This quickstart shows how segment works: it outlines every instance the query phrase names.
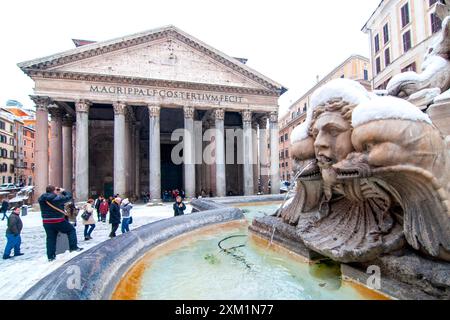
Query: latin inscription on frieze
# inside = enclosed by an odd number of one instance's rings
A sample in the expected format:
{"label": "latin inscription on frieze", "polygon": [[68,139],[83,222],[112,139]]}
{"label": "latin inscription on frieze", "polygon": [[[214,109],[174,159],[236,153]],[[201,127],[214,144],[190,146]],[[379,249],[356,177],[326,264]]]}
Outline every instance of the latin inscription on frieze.
{"label": "latin inscription on frieze", "polygon": [[219,95],[215,94],[191,92],[166,89],[155,89],[134,87],[118,86],[104,86],[90,85],[90,93],[122,95],[144,97],[155,97],[193,101],[220,103],[220,102],[237,103],[242,103],[243,97],[234,95]]}

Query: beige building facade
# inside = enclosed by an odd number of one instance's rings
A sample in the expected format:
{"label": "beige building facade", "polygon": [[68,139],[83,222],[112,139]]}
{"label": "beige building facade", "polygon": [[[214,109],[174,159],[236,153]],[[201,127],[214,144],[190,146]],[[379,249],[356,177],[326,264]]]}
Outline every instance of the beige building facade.
{"label": "beige building facade", "polygon": [[291,181],[293,169],[292,162],[290,158],[290,136],[294,128],[304,122],[306,117],[306,110],[309,105],[312,94],[319,88],[333,79],[344,78],[354,80],[358,82],[367,89],[370,90],[370,85],[371,71],[370,62],[368,58],[358,55],[352,55],[328,74],[313,87],[304,94],[294,103],[290,106],[288,112],[283,115],[279,120],[280,133],[279,138],[279,146],[280,176],[282,180]]}
{"label": "beige building facade", "polygon": [[15,122],[14,117],[10,115],[3,111],[0,111],[0,184],[9,183],[15,183],[14,179],[15,177],[15,135],[14,137],[15,129]]}
{"label": "beige building facade", "polygon": [[[245,65],[244,60],[230,57],[173,26],[169,26],[103,42],[89,43],[63,53],[21,63],[19,67],[35,81],[33,100],[37,107],[35,156],[36,160],[35,179],[38,193],[42,193],[48,183],[74,190],[77,200],[83,200],[90,196],[118,194],[125,196],[136,196],[149,191],[152,201],[159,201],[163,190],[184,189],[188,198],[193,197],[203,190],[216,196],[254,194],[258,181],[275,185],[274,192],[279,193],[278,144],[274,143],[269,159],[254,148],[261,141],[265,141],[268,130],[278,138],[278,97],[287,90],[281,85]],[[241,131],[241,145],[226,137],[228,129]],[[174,162],[173,155],[182,140],[182,163]],[[213,150],[214,161],[205,164],[201,153]],[[186,135],[174,142],[173,135],[177,129],[183,129]],[[47,116],[51,115],[50,142],[47,138]],[[255,175],[267,172],[259,167],[270,168],[267,180]],[[208,130],[213,132],[213,138],[208,141],[204,135]],[[229,144],[236,154],[228,154]],[[238,158],[243,161],[229,161],[230,157]],[[47,150],[51,150],[48,161]]]}
{"label": "beige building facade", "polygon": [[27,186],[34,186],[35,161],[34,155],[35,135],[35,131],[32,127],[24,126],[23,127],[22,143],[20,147],[20,152],[22,153],[22,157],[18,160],[20,164],[18,171],[18,181],[23,184]]}
{"label": "beige building facade", "polygon": [[370,42],[371,58],[373,78],[372,83],[373,89],[378,90],[383,90],[394,75],[407,71],[420,71],[422,66],[424,56],[429,46],[433,41],[437,33],[441,28],[442,21],[437,16],[435,12],[437,3],[442,2],[438,0],[383,0],[363,27],[362,31],[368,34]]}

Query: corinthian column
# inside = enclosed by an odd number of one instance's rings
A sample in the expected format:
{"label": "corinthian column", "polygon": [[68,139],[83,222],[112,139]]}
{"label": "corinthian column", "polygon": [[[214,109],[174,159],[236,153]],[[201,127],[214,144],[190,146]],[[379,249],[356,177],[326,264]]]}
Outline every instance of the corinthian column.
{"label": "corinthian column", "polygon": [[134,165],[135,173],[134,171],[135,179],[134,177],[135,187],[134,185],[135,190],[135,194],[139,199],[140,195],[140,144],[140,122],[136,122],[134,139],[135,137],[134,146],[134,153],[135,151],[134,157],[135,167]]}
{"label": "corinthian column", "polygon": [[149,187],[151,199],[152,202],[161,202],[161,170],[160,147],[160,107],[155,105],[148,105],[149,113],[149,172],[150,179],[149,183]]}
{"label": "corinthian column", "polygon": [[51,115],[50,136],[50,155],[49,178],[49,183],[57,187],[61,187],[62,185],[62,132],[62,119],[65,113],[55,105],[48,108]]}
{"label": "corinthian column", "polygon": [[114,193],[124,197],[126,193],[126,169],[125,171],[126,162],[125,158],[126,154],[125,146],[126,140],[126,129],[125,120],[126,104],[121,102],[116,102],[113,104],[114,114],[114,181]]}
{"label": "corinthian column", "polygon": [[72,159],[73,155],[72,150],[72,132],[73,118],[69,116],[63,117],[62,128],[62,150],[63,176],[62,180],[63,180],[62,184],[63,188],[67,190],[72,191],[72,169],[73,163]]}
{"label": "corinthian column", "polygon": [[36,131],[35,154],[35,183],[36,187],[35,192],[35,201],[42,194],[44,193],[49,180],[48,155],[48,106],[51,102],[48,97],[31,96],[31,99],[36,103]]}
{"label": "corinthian column", "polygon": [[243,167],[244,171],[244,196],[254,195],[253,169],[253,155],[252,138],[253,140],[252,131],[252,123],[251,125],[252,117],[252,113],[250,110],[242,111],[243,129],[243,151],[244,163]]}
{"label": "corinthian column", "polygon": [[76,201],[82,201],[87,199],[89,195],[89,141],[88,137],[89,117],[89,110],[91,103],[85,100],[76,101],[75,108],[76,106],[76,149],[75,172],[75,185]]}
{"label": "corinthian column", "polygon": [[188,198],[195,198],[195,150],[194,123],[194,108],[190,107],[184,107],[184,136],[183,141],[184,174],[184,186],[187,199]]}
{"label": "corinthian column", "polygon": [[219,197],[226,197],[226,177],[225,154],[225,147],[224,124],[224,119],[225,113],[224,109],[218,109],[214,111],[215,121],[215,127],[216,129],[215,140],[216,170],[216,195]]}
{"label": "corinthian column", "polygon": [[131,138],[132,140],[132,133],[131,135],[133,113],[131,107],[125,107],[125,129],[124,133],[125,137],[124,136],[125,142],[124,146],[125,160],[125,193],[127,197],[131,195],[132,190],[131,181],[132,177],[131,172],[131,164],[132,148],[131,148],[133,144]]}
{"label": "corinthian column", "polygon": [[258,125],[256,121],[252,121],[252,149],[253,177],[253,181],[254,193],[257,194],[258,192]]}
{"label": "corinthian column", "polygon": [[278,112],[270,112],[270,154],[271,164],[270,168],[271,194],[280,194],[280,185],[279,162],[279,139],[278,116]]}
{"label": "corinthian column", "polygon": [[268,160],[268,156],[267,151],[268,153],[267,142],[267,118],[265,117],[259,120],[259,155],[260,173],[260,177],[261,191],[264,195],[269,193],[269,187],[268,185],[270,172],[270,168]]}

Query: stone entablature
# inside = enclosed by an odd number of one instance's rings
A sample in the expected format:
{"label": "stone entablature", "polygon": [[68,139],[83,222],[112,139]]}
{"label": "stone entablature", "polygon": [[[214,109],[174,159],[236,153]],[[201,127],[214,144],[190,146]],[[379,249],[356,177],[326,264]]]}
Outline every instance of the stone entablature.
{"label": "stone entablature", "polygon": [[198,89],[192,90],[181,89],[177,86],[171,87],[156,87],[130,84],[125,86],[119,83],[97,82],[93,83],[82,81],[36,78],[35,81],[35,94],[41,96],[47,96],[58,101],[72,102],[81,99],[85,99],[95,103],[101,103],[112,104],[113,101],[122,101],[129,105],[140,105],[157,104],[166,107],[176,107],[188,105],[201,109],[209,109],[216,106],[229,110],[239,111],[250,108],[252,110],[260,112],[268,112],[277,111],[278,107],[278,96],[262,95],[256,93],[248,94],[230,93],[226,91],[208,91],[211,89],[206,85],[203,91],[199,85]]}

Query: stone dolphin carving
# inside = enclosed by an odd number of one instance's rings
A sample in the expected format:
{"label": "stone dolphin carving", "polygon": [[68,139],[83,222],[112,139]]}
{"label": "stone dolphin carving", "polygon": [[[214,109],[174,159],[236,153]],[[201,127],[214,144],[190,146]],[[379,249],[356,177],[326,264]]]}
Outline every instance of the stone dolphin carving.
{"label": "stone dolphin carving", "polygon": [[[388,95],[406,99],[419,107],[426,106],[432,103],[435,98],[440,94],[450,89],[450,16],[443,17],[443,27],[436,41],[428,49],[425,55],[421,73],[417,73],[412,71],[399,74],[393,77],[387,86]],[[450,6],[440,6],[438,11],[447,14]]]}

